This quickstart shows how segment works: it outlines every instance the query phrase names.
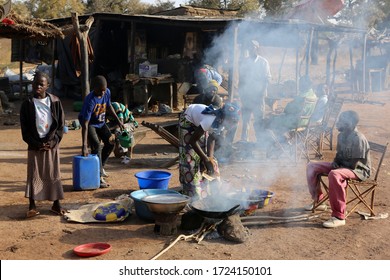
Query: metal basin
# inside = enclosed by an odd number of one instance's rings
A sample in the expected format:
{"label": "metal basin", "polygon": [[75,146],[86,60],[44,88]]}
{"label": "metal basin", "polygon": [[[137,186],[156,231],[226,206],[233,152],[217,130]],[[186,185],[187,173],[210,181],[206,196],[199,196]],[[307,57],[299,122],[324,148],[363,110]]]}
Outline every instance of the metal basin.
{"label": "metal basin", "polygon": [[146,196],[142,199],[146,204],[150,211],[156,214],[171,214],[180,212],[187,204],[190,200],[189,196],[184,195],[177,193],[179,194],[159,194]]}

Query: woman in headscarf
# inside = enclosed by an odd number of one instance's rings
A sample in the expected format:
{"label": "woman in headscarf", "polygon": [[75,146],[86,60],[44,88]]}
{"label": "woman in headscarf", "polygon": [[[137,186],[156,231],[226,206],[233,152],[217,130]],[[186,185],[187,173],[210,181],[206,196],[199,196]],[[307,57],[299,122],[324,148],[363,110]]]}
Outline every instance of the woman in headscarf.
{"label": "woman in headscarf", "polygon": [[194,199],[203,198],[210,194],[208,181],[203,179],[202,171],[206,171],[208,175],[215,177],[219,177],[219,173],[218,164],[214,157],[215,142],[219,134],[225,129],[235,125],[239,121],[240,115],[239,107],[235,104],[231,103],[227,103],[220,109],[214,109],[212,105],[208,106],[203,104],[192,104],[181,114],[179,122],[179,157],[180,181],[183,188],[183,193],[190,196]]}

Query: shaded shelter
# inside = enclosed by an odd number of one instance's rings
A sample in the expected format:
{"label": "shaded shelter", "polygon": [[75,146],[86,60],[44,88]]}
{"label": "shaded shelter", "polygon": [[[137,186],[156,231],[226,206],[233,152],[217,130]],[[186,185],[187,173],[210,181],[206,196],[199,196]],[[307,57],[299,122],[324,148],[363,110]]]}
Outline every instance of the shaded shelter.
{"label": "shaded shelter", "polygon": [[[39,54],[39,60],[41,61],[47,58],[49,63],[54,61],[54,45],[53,43],[55,38],[65,38],[60,28],[50,23],[40,19],[25,19],[11,11],[0,23],[0,37],[12,39],[12,54],[11,61],[19,61],[20,65],[20,80],[19,85],[21,90],[23,87],[23,62],[33,58],[29,57],[28,48],[25,48],[27,44],[35,46]],[[54,72],[53,70],[52,82],[53,80],[52,87],[54,86]],[[40,52],[38,48],[41,48]]]}
{"label": "shaded shelter", "polygon": [[[360,46],[364,46],[366,30],[321,23],[312,23],[296,20],[265,21],[254,19],[246,19],[235,16],[234,12],[225,14],[215,12],[211,15],[194,16],[194,13],[184,13],[194,8],[185,6],[178,9],[162,12],[155,15],[131,15],[104,13],[79,16],[80,22],[84,22],[91,15],[95,20],[89,33],[95,56],[90,71],[90,76],[103,75],[107,77],[114,99],[121,99],[124,92],[129,92],[132,98],[136,98],[140,90],[126,78],[137,76],[139,65],[146,61],[158,66],[158,73],[171,75],[175,82],[173,98],[174,107],[178,107],[179,99],[179,93],[185,92],[184,87],[186,83],[193,83],[193,73],[194,65],[200,61],[207,61],[218,66],[223,59],[224,77],[227,82],[227,90],[231,100],[235,95],[235,73],[241,48],[245,45],[245,34],[250,33],[252,37],[259,40],[263,46],[280,49],[280,58],[279,77],[282,73],[286,49],[295,50],[296,76],[296,82],[300,74],[310,74],[310,51],[315,33],[321,34],[325,41],[334,38],[328,34],[338,34],[334,37],[346,38],[350,36],[360,39]],[[67,45],[66,40],[57,40],[59,67],[59,74],[65,86],[65,91],[74,91],[77,95],[79,81],[70,70],[72,66],[69,57],[66,53]],[[327,83],[332,83],[336,70],[336,56],[333,51],[339,44],[330,45],[325,71]],[[169,90],[165,88],[163,92],[149,91],[151,100],[169,104]],[[58,26],[64,26],[71,23],[71,18],[62,18],[48,21]],[[218,42],[223,42],[223,48],[219,47]],[[362,61],[366,60],[363,55]]]}

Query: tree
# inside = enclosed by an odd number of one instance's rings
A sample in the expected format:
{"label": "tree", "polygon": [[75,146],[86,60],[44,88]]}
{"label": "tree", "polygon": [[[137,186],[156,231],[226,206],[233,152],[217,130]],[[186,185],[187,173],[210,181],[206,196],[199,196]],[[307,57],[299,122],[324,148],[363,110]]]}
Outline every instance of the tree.
{"label": "tree", "polygon": [[23,18],[31,18],[31,14],[29,9],[27,7],[24,2],[20,1],[14,1],[16,2],[12,2],[12,11],[14,12]]}
{"label": "tree", "polygon": [[87,0],[87,12],[89,13],[104,12],[124,14],[145,14],[150,5],[144,3],[139,0]]}
{"label": "tree", "polygon": [[376,27],[382,25],[384,21],[389,19],[390,15],[390,2],[386,0],[347,0],[345,4],[345,8],[338,14],[335,17],[336,20],[341,23],[347,25],[365,29],[365,28]]}
{"label": "tree", "polygon": [[150,14],[151,14],[162,11],[174,9],[175,7],[175,3],[176,2],[167,0],[165,1],[161,0],[157,0],[155,4],[151,5],[147,10],[147,13]]}
{"label": "tree", "polygon": [[28,9],[33,17],[38,18],[49,19],[56,18],[67,17],[71,16],[71,12],[76,12],[82,14],[85,10],[85,6],[82,1],[74,0],[31,0],[24,3]]}

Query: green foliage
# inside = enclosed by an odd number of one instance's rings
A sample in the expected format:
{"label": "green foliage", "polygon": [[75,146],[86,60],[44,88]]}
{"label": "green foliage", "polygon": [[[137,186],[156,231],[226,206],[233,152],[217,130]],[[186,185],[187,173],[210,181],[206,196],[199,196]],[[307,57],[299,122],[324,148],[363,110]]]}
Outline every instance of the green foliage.
{"label": "green foliage", "polygon": [[23,18],[31,18],[31,14],[29,9],[27,7],[24,2],[20,1],[13,1],[12,4],[12,8],[11,8],[13,12],[14,12]]}
{"label": "green foliage", "polygon": [[139,0],[87,0],[87,13],[104,12],[110,13],[129,14],[142,14],[147,13],[147,10],[150,5],[144,3]]}
{"label": "green foliage", "polygon": [[157,0],[155,4],[150,6],[147,10],[147,14],[152,14],[158,12],[164,11],[166,10],[170,10],[175,8],[175,1],[171,1],[167,0],[165,1],[161,0]]}
{"label": "green foliage", "polygon": [[85,6],[83,2],[76,0],[31,0],[24,2],[26,6],[31,13],[32,16],[36,18],[48,19],[66,17],[70,17],[72,12],[76,12],[80,14],[83,14],[85,10]]}
{"label": "green foliage", "polygon": [[341,24],[347,25],[365,29],[373,27],[377,27],[383,25],[386,20],[388,21],[390,17],[390,1],[386,0],[349,0],[344,4],[346,4],[345,8],[335,17]]}

